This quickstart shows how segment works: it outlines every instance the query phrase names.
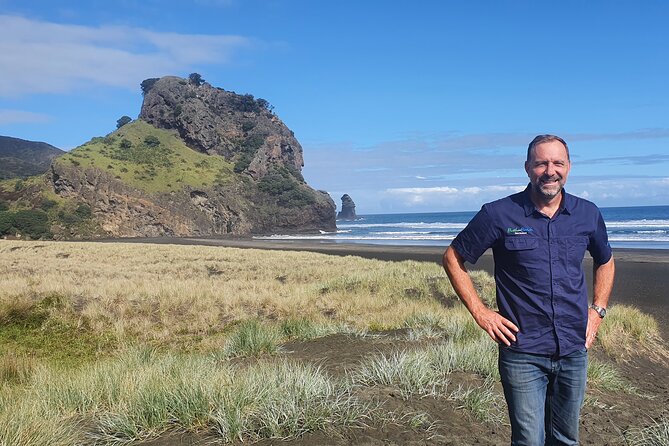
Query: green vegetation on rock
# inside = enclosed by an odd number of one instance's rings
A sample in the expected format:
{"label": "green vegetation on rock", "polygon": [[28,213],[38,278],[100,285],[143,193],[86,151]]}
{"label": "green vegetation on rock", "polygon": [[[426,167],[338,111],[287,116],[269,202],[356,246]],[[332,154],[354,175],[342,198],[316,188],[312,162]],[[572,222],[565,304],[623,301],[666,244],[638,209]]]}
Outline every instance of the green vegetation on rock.
{"label": "green vegetation on rock", "polygon": [[221,156],[200,153],[188,148],[175,132],[156,128],[139,119],[123,126],[106,137],[97,137],[58,159],[57,162],[81,168],[96,168],[132,187],[151,193],[176,191],[188,186],[199,188],[230,183],[234,181],[233,165]]}

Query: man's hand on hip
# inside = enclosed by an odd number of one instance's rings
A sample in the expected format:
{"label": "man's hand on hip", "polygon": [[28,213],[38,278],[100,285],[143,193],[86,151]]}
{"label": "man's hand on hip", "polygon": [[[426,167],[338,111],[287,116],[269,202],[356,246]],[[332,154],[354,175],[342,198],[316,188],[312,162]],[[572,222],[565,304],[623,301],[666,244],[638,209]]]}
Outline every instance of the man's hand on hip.
{"label": "man's hand on hip", "polygon": [[482,307],[473,315],[478,325],[487,332],[492,339],[496,342],[505,344],[506,346],[510,346],[512,342],[516,341],[515,333],[519,332],[519,328],[512,322],[502,316],[497,312],[486,307]]}

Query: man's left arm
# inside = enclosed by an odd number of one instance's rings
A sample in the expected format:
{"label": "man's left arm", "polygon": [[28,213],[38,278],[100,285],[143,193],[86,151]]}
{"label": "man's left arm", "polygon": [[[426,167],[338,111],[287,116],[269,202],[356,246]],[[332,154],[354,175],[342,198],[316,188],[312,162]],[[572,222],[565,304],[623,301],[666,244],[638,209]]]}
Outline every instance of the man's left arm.
{"label": "man's left arm", "polygon": [[[612,255],[608,262],[601,264],[593,263],[593,304],[603,308],[607,308],[608,301],[613,287],[615,272],[615,264]],[[589,349],[593,343],[602,319],[595,309],[589,308],[588,313],[588,319],[586,333],[586,338],[585,347]]]}

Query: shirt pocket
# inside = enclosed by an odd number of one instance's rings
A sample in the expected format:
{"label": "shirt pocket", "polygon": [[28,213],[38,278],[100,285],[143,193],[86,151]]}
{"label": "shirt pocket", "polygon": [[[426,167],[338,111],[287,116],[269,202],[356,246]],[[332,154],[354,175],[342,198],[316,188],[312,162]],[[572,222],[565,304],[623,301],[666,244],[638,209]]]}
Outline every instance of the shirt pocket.
{"label": "shirt pocket", "polygon": [[528,277],[533,274],[540,265],[541,261],[539,253],[539,241],[537,237],[529,236],[511,236],[504,239],[504,245],[506,252],[505,259],[505,263],[508,269],[518,276]]}
{"label": "shirt pocket", "polygon": [[587,236],[570,236],[564,238],[567,263],[566,268],[569,275],[573,276],[580,275],[582,271],[582,264],[589,240]]}

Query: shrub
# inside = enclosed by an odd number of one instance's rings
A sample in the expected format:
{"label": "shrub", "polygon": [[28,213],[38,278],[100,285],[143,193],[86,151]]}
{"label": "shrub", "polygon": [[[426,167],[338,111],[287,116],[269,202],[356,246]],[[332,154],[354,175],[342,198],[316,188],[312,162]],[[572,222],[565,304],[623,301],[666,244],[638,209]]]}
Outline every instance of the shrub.
{"label": "shrub", "polygon": [[150,135],[145,137],[144,142],[148,147],[156,147],[160,145],[160,141],[157,137],[153,135]]}
{"label": "shrub", "polygon": [[0,235],[10,234],[14,232],[12,229],[14,224],[13,213],[5,211],[0,211]]}
{"label": "shrub", "polygon": [[127,124],[131,122],[132,120],[133,119],[128,116],[124,115],[117,120],[117,129],[118,129]]}
{"label": "shrub", "polygon": [[197,86],[201,86],[205,81],[200,74],[196,73],[191,73],[188,78],[190,83],[193,85]]}
{"label": "shrub", "polygon": [[125,139],[125,138],[121,140],[119,146],[123,149],[128,149],[132,147],[132,143],[127,139]]}
{"label": "shrub", "polygon": [[21,233],[35,239],[45,237],[49,238],[51,235],[49,228],[48,216],[43,210],[37,209],[31,210],[22,210],[15,213],[13,218],[14,222],[14,227]]}
{"label": "shrub", "polygon": [[53,200],[47,199],[43,199],[40,205],[40,208],[46,211],[47,211],[51,209],[58,204],[57,203],[57,202]]}
{"label": "shrub", "polygon": [[8,203],[6,201],[2,200],[0,200],[0,212],[5,211],[9,209]]}

